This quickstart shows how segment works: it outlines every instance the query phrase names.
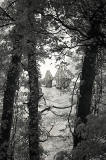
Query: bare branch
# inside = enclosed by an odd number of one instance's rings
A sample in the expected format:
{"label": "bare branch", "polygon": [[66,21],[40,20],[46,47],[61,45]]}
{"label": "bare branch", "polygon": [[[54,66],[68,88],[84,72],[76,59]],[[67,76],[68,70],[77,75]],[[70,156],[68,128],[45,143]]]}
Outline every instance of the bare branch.
{"label": "bare branch", "polygon": [[39,142],[43,142],[47,141],[50,136],[51,138],[50,133],[52,130],[54,126],[53,124],[49,131],[45,130],[47,131],[47,135],[46,133],[47,137],[43,140],[39,140]]}
{"label": "bare branch", "polygon": [[0,28],[9,26],[10,25],[15,25],[13,23],[10,23],[6,24],[0,25]]}
{"label": "bare branch", "polygon": [[62,115],[55,113],[57,112],[55,112],[51,110],[50,110],[53,114],[60,117],[63,117],[67,114],[60,114]]}
{"label": "bare branch", "polygon": [[75,31],[79,33],[80,33],[80,35],[84,37],[89,37],[87,35],[77,28],[71,25],[68,25],[65,23],[59,18],[55,17],[52,15],[53,18],[58,22],[63,25],[63,26],[71,31]]}
{"label": "bare branch", "polygon": [[70,106],[62,107],[58,107],[53,105],[52,108],[61,109],[66,109],[72,107]]}
{"label": "bare branch", "polygon": [[41,114],[46,111],[50,111],[51,107],[52,106],[50,106],[46,108],[39,112],[41,113]]}
{"label": "bare branch", "polygon": [[70,122],[70,118],[72,110],[73,104],[73,99],[74,93],[78,79],[79,79],[81,73],[79,73],[74,86],[72,93],[71,106],[71,107],[68,118],[68,123],[70,131],[72,135],[74,134],[71,129]]}
{"label": "bare branch", "polygon": [[1,6],[0,8],[1,10],[6,17],[7,17],[12,21],[16,21],[12,18],[14,17],[11,17]]}
{"label": "bare branch", "polygon": [[9,4],[6,8],[7,11],[16,1],[17,3],[17,0],[15,0],[10,3]]}

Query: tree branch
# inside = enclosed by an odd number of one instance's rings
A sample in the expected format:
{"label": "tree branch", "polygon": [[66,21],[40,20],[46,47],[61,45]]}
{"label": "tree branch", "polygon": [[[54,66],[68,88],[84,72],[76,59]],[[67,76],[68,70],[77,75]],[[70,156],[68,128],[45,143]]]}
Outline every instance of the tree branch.
{"label": "tree branch", "polygon": [[16,21],[4,10],[1,6],[0,8],[4,15],[10,19],[12,21]]}
{"label": "tree branch", "polygon": [[6,24],[0,25],[0,28],[5,27],[11,25],[15,25],[13,23],[10,23]]}
{"label": "tree branch", "polygon": [[15,0],[10,3],[9,4],[6,8],[7,11],[16,1],[17,3],[17,0]]}
{"label": "tree branch", "polygon": [[68,25],[63,22],[58,16],[58,18],[53,16],[54,15],[51,15],[54,19],[55,20],[61,24],[63,25],[61,26],[63,26],[69,30],[71,31],[75,31],[79,33],[80,35],[84,37],[89,37],[87,35],[77,28],[71,25]]}
{"label": "tree branch", "polygon": [[46,111],[50,111],[51,107],[52,106],[50,106],[46,108],[39,112],[41,113],[41,114]]}

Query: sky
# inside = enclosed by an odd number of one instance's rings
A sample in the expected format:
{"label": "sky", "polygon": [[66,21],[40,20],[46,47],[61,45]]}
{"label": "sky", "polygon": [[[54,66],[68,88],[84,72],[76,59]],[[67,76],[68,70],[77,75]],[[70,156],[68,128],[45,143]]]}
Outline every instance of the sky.
{"label": "sky", "polygon": [[55,59],[53,58],[51,59],[46,59],[44,65],[42,62],[40,65],[40,69],[42,77],[43,79],[45,75],[45,74],[47,70],[51,70],[50,71],[53,77],[54,76],[55,76],[56,71],[57,71]]}
{"label": "sky", "polygon": [[[45,74],[47,70],[51,70],[50,71],[53,77],[54,75],[55,77],[55,74],[57,70],[56,65],[60,63],[56,63],[55,58],[51,58],[53,59],[47,59],[46,58],[45,63],[41,63],[40,65],[40,69],[42,78],[44,78]],[[68,68],[72,70],[72,73],[74,71],[74,67],[71,63],[71,66]],[[1,4],[1,3],[5,0],[0,0],[0,6]],[[69,61],[70,61],[70,60],[69,59]]]}
{"label": "sky", "polygon": [[[56,64],[54,59],[52,57],[51,61],[50,59],[46,59],[45,62],[45,64],[42,63],[40,69],[42,77],[43,78],[44,77],[47,70],[50,70],[53,76],[55,75],[57,69],[55,67]],[[1,3],[5,0],[0,0],[0,6],[1,4]]]}
{"label": "sky", "polygon": [[5,0],[0,0],[0,6],[1,4],[1,3]]}
{"label": "sky", "polygon": [[[40,70],[42,78],[46,77],[45,76],[46,71],[49,70],[50,70],[50,71],[53,77],[54,76],[55,76],[57,69],[56,65],[57,65],[61,62],[56,63],[56,62],[55,58],[51,58],[53,59],[45,59],[45,63],[43,64],[44,63],[40,63]],[[65,61],[71,64],[68,66],[68,68],[73,74],[76,73],[75,66],[76,66],[76,62],[75,64],[72,59],[68,57],[67,58],[66,56]]]}

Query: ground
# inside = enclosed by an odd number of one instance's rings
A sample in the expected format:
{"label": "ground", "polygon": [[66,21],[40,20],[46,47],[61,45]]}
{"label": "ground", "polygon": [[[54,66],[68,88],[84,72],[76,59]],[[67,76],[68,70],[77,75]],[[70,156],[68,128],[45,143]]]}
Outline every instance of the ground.
{"label": "ground", "polygon": [[[73,143],[72,140],[72,135],[70,132],[69,127],[68,118],[71,108],[71,100],[70,102],[71,97],[70,92],[63,92],[58,89],[57,89],[54,87],[50,88],[42,87],[42,89],[41,89],[44,95],[39,104],[39,111],[41,111],[45,109],[46,108],[51,106],[51,109],[42,113],[42,121],[41,119],[43,131],[43,136],[41,136],[41,140],[45,141],[41,143],[43,147],[47,154],[44,159],[45,160],[53,160],[54,155],[58,152],[64,150],[71,150],[72,148]],[[27,103],[28,90],[23,87],[21,87],[19,94],[18,102],[17,102],[20,107],[24,110],[24,105],[22,104],[25,104],[26,108],[26,112],[24,114],[24,119],[29,116],[28,115]],[[73,108],[72,111],[71,117],[72,119],[75,111],[75,108]],[[58,109],[53,107],[53,106],[58,107]],[[64,107],[66,107],[69,106],[68,108],[64,109]],[[23,111],[22,113],[22,118],[23,116]],[[44,140],[47,139],[46,141]],[[23,105],[23,108],[22,107]],[[1,112],[2,114],[2,111]]]}
{"label": "ground", "polygon": [[[42,116],[42,124],[43,128],[45,126],[46,129],[43,129],[48,131],[44,131],[48,133],[48,137],[47,141],[43,142],[42,145],[44,149],[45,150],[46,150],[48,154],[45,158],[45,160],[53,160],[53,156],[58,152],[62,150],[71,150],[72,146],[72,134],[71,134],[69,129],[68,118],[71,107],[70,97],[71,97],[70,93],[65,93],[59,90],[54,87],[50,88],[42,87],[42,91],[44,94],[44,98],[40,103],[40,110],[44,109],[46,107],[51,106],[51,111],[45,111]],[[69,108],[65,109],[59,109],[52,107],[53,106],[59,107],[63,108],[67,106],[69,106]],[[73,109],[72,113],[72,117],[73,116],[75,109]],[[42,137],[46,139],[46,134],[45,137]],[[45,102],[45,106],[44,104]]]}

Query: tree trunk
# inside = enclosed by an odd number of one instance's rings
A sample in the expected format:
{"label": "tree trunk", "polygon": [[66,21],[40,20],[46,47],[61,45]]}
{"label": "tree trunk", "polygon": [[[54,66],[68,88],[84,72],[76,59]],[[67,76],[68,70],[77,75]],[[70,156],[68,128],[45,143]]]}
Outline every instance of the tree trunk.
{"label": "tree trunk", "polygon": [[[36,41],[36,34],[38,27],[38,21],[36,24],[36,20],[34,14],[34,13],[36,9],[37,2],[34,0],[30,0],[32,1],[27,0],[27,6],[25,3],[26,10],[25,8],[26,12],[25,17],[26,15],[25,22],[25,26],[26,34],[23,36],[26,38],[25,43],[26,50],[28,58],[28,66],[29,84],[29,90],[30,90],[28,106],[29,112],[29,129],[28,133],[29,141],[29,154],[30,160],[38,160],[40,159],[39,148],[39,118],[38,111],[39,93],[38,77],[37,60],[37,56],[35,47]],[[35,3],[35,6],[32,4]]]}
{"label": "tree trunk", "polygon": [[94,84],[95,74],[96,74],[95,71],[96,58],[98,50],[96,45],[92,45],[88,48],[87,48],[83,64],[82,73],[81,78],[80,91],[79,99],[77,107],[77,121],[75,125],[74,138],[74,147],[76,147],[78,143],[80,143],[83,139],[83,137],[79,136],[78,135],[76,132],[77,126],[81,123],[86,123],[86,118],[90,113],[91,104],[92,96],[93,82]]}
{"label": "tree trunk", "polygon": [[[86,139],[86,138],[83,139],[83,137],[82,135],[78,136],[80,134],[76,133],[76,132],[78,125],[82,123],[86,124],[87,120],[86,118],[90,113],[91,108],[92,94],[93,84],[95,79],[96,73],[96,61],[98,53],[98,49],[102,47],[98,44],[101,42],[101,31],[101,24],[103,16],[101,13],[100,15],[99,15],[90,21],[90,24],[91,26],[87,34],[89,36],[87,37],[92,37],[91,43],[89,47],[86,47],[84,60],[82,70],[81,80],[80,87],[80,92],[79,99],[77,107],[77,121],[75,125],[74,138],[74,147],[75,147],[83,140]],[[99,20],[98,18],[99,16]]]}
{"label": "tree trunk", "polygon": [[[7,160],[8,154],[9,143],[11,130],[13,117],[14,106],[14,102],[15,94],[16,92],[19,79],[20,68],[22,53],[22,40],[23,36],[21,32],[20,33],[22,26],[21,28],[21,23],[17,23],[16,25],[9,34],[11,41],[13,45],[13,49],[11,62],[9,68],[7,75],[6,86],[4,93],[3,104],[3,109],[1,121],[0,139],[0,160]],[[17,9],[17,19],[20,18],[20,14],[22,17],[22,11]]]}
{"label": "tree trunk", "polygon": [[3,107],[3,111],[1,120],[1,124],[0,139],[0,160],[7,160],[7,151],[8,151],[10,135],[12,123],[13,112],[14,104],[14,100],[15,94],[17,87],[17,83],[19,78],[20,66],[21,58],[21,54],[16,54],[18,55],[14,55],[13,54],[12,59],[7,76],[6,88],[4,92]]}
{"label": "tree trunk", "polygon": [[29,110],[29,152],[30,160],[38,160],[40,159],[39,152],[39,137],[38,122],[39,124],[38,109],[39,94],[38,77],[38,73],[36,61],[36,55],[32,53],[29,53],[28,58],[28,66],[29,80],[30,94],[28,106]]}

